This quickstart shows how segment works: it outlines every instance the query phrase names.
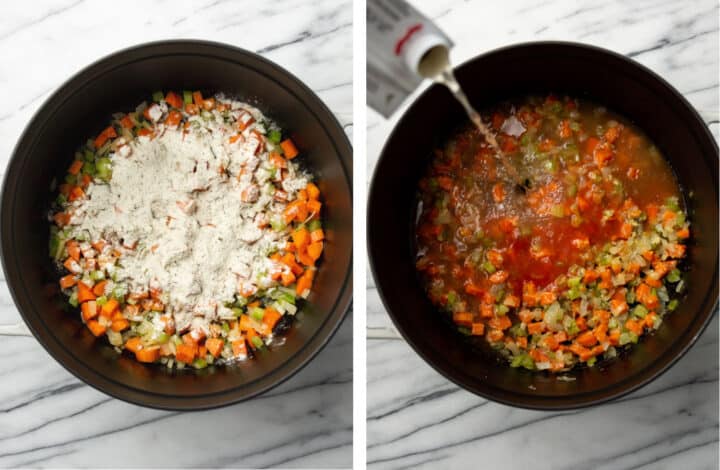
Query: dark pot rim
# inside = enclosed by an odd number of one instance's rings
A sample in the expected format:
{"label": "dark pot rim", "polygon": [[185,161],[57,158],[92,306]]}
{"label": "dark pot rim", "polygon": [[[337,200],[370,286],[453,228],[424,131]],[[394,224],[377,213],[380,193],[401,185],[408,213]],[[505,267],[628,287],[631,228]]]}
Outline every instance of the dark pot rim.
{"label": "dark pot rim", "polygon": [[[501,404],[519,408],[546,411],[559,411],[585,408],[605,403],[620,398],[641,388],[661,376],[686,354],[705,330],[718,309],[718,262],[713,273],[715,289],[706,293],[703,305],[707,311],[699,311],[697,315],[704,315],[702,322],[693,324],[690,329],[693,335],[671,354],[667,353],[637,374],[627,377],[622,381],[600,390],[576,394],[546,402],[529,400],[525,397],[494,388],[490,392],[478,389],[467,383],[464,374],[460,371],[448,360],[428,353],[402,325],[391,308],[378,280],[376,262],[373,255],[372,240],[368,233],[366,241],[370,268],[376,283],[376,289],[384,307],[395,327],[402,337],[421,358],[437,372],[456,385],[476,395]],[[568,41],[529,41],[500,47],[475,56],[461,63],[455,69],[460,70],[475,61],[516,50],[539,47],[564,47],[580,53],[602,54],[624,63],[635,71],[649,77],[675,97],[679,105],[690,111],[697,123],[702,124],[704,138],[713,143],[717,155],[718,145],[704,121],[695,109],[680,92],[659,75],[645,66],[626,56],[610,50],[587,44]],[[422,99],[433,88],[442,85],[431,85],[407,108],[386,139],[374,169],[368,192],[368,204],[366,216],[366,226],[370,225],[373,208],[370,202],[374,193],[381,160],[391,158],[387,154],[389,144]],[[716,180],[715,192],[717,197],[718,188]],[[710,306],[710,297],[715,297]]]}
{"label": "dark pot rim", "polygon": [[[43,122],[48,109],[58,107],[68,96],[59,102],[61,96],[71,94],[70,90],[81,88],[111,70],[138,61],[173,55],[203,56],[231,62],[243,58],[256,64],[238,63],[274,81],[307,106],[320,110],[314,113],[327,135],[331,137],[352,199],[352,168],[347,166],[347,162],[352,162],[352,146],[339,121],[319,97],[297,77],[279,65],[253,52],[220,42],[190,39],[174,39],[142,43],[118,50],[99,59],[84,67],[57,87],[36,111],[20,135],[8,161],[0,193],[0,207],[4,208],[0,220],[0,250],[3,272],[15,306],[33,335],[48,353],[66,370],[86,384],[105,394],[130,403],[150,408],[172,411],[192,411],[219,408],[250,399],[264,393],[288,380],[308,364],[333,337],[350,310],[352,302],[352,255],[340,290],[333,306],[318,329],[298,352],[288,358],[274,370],[258,379],[219,392],[189,396],[170,395],[136,388],[110,378],[90,367],[69,348],[52,335],[42,317],[38,315],[42,330],[25,311],[25,298],[30,295],[24,284],[14,285],[8,272],[8,256],[6,252],[16,241],[7,233],[13,218],[5,213],[7,201],[14,199],[14,194],[8,194],[10,168],[24,163],[18,155],[25,146],[34,144],[32,135],[39,122]],[[280,83],[277,77],[291,83],[291,87]],[[10,257],[16,264],[20,261],[11,253]],[[244,389],[252,385],[253,389],[248,392]]]}

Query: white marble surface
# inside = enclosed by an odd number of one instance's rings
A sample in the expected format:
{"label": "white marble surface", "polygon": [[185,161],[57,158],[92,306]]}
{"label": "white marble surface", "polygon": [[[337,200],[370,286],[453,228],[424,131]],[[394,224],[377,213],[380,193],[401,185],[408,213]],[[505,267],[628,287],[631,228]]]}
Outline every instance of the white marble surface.
{"label": "white marble surface", "polygon": [[[718,469],[718,315],[686,357],[657,381],[621,400],[587,410],[559,413],[539,412],[515,409],[481,399],[453,385],[424,363],[396,333],[374,287],[372,276],[368,276],[367,296],[368,314],[368,443],[367,460],[370,468],[398,468],[586,469],[677,469]],[[434,20],[456,41],[451,57],[457,64],[491,48],[533,40],[565,40],[585,42],[627,54],[662,75],[691,101],[717,138],[720,130],[718,103],[718,3],[713,0],[683,1],[603,1],[520,0],[500,2],[479,2],[414,0],[410,1]],[[380,149],[404,108],[388,121],[369,110],[367,174],[372,174]]]}
{"label": "white marble surface", "polygon": [[[282,386],[249,402],[217,410],[197,413],[173,413],[146,409],[112,399],[79,382],[55,362],[32,337],[23,336],[18,315],[3,279],[0,283],[0,421],[0,467],[350,467],[352,460],[352,320],[349,316],[335,337],[311,364]],[[46,97],[70,75],[103,55],[145,41],[175,38],[196,38],[224,42],[255,51],[284,66],[311,87],[332,110],[350,135],[352,131],[352,13],[350,0],[216,1],[139,1],[44,0],[29,2],[4,2],[0,19],[0,87],[4,96],[0,114],[0,172],[24,126]]]}

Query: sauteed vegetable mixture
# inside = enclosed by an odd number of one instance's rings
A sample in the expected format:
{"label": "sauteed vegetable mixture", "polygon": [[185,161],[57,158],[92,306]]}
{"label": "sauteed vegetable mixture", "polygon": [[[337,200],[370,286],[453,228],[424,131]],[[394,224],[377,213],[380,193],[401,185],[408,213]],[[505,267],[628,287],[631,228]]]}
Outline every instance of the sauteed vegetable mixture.
{"label": "sauteed vegetable mixture", "polygon": [[621,348],[628,347],[659,327],[664,316],[675,310],[686,287],[680,265],[685,256],[690,231],[679,188],[672,171],[658,150],[642,132],[626,120],[593,103],[550,95],[506,103],[484,116],[497,134],[503,158],[509,159],[525,180],[524,188],[513,183],[474,126],[457,132],[442,149],[437,150],[419,186],[418,222],[416,230],[417,266],[431,301],[449,314],[461,334],[482,337],[513,366],[536,370],[564,371],[582,363],[592,367],[598,360],[615,356]]}

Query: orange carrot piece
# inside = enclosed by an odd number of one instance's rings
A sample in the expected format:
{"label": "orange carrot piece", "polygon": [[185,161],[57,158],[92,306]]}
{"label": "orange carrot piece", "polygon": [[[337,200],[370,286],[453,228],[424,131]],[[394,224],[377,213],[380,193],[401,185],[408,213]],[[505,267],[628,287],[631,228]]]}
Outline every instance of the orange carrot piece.
{"label": "orange carrot piece", "polygon": [[242,339],[234,341],[231,343],[233,354],[235,357],[240,356],[246,356],[247,354],[247,348],[245,339]]}
{"label": "orange carrot piece", "polygon": [[91,301],[87,301],[82,303],[81,308],[81,314],[84,321],[86,322],[98,316],[97,304],[93,299]]}
{"label": "orange carrot piece", "polygon": [[325,238],[323,230],[319,228],[310,233],[310,238],[312,242],[318,242],[324,240]]}
{"label": "orange carrot piece", "polygon": [[83,161],[81,160],[74,160],[69,169],[68,172],[73,175],[77,175],[79,173],[83,166]]}
{"label": "orange carrot piece", "polygon": [[543,322],[535,322],[533,323],[529,323],[527,326],[528,333],[532,334],[536,334],[541,333],[544,331],[545,327],[545,323]]}
{"label": "orange carrot piece", "polygon": [[453,312],[453,322],[459,325],[467,326],[471,326],[473,322],[473,314],[468,312]]}
{"label": "orange carrot piece", "polygon": [[494,201],[499,203],[503,201],[505,196],[505,192],[502,183],[497,183],[493,186],[492,191]]}
{"label": "orange carrot piece", "polygon": [[78,282],[77,287],[78,285],[78,294],[77,296],[80,303],[91,300],[95,300],[96,296],[93,293],[91,288],[82,282]]}
{"label": "orange carrot piece", "polygon": [[201,92],[200,91],[196,91],[192,93],[193,101],[193,102],[196,106],[201,107],[203,106],[203,102],[204,100]]}
{"label": "orange carrot piece", "polygon": [[578,344],[587,347],[593,346],[597,343],[597,339],[592,331],[586,331],[579,335],[576,340]]}
{"label": "orange carrot piece", "polygon": [[179,112],[175,110],[171,110],[168,114],[168,116],[165,121],[165,124],[169,126],[170,127],[175,127],[179,125],[182,119],[182,114]]}
{"label": "orange carrot piece", "polygon": [[86,325],[91,332],[94,336],[98,337],[105,333],[106,331],[106,327],[100,324],[97,320],[91,320],[86,323]]}
{"label": "orange carrot piece", "polygon": [[293,242],[298,251],[304,250],[310,242],[310,233],[304,226],[299,229],[294,231],[292,235]]}
{"label": "orange carrot piece", "polygon": [[296,157],[299,153],[297,148],[292,140],[288,138],[284,140],[280,143],[280,147],[282,148],[285,158],[292,159]]}
{"label": "orange carrot piece", "polygon": [[264,315],[262,321],[271,331],[282,316],[278,311],[271,307],[266,307]]}
{"label": "orange carrot piece", "polygon": [[288,272],[282,272],[280,276],[282,285],[287,287],[296,281],[296,277],[294,273],[292,271]]}
{"label": "orange carrot piece", "polygon": [[489,281],[494,284],[499,284],[504,282],[508,279],[509,275],[508,271],[500,270],[493,273],[493,274],[489,276]]}
{"label": "orange carrot piece", "polygon": [[307,253],[313,260],[317,261],[320,257],[322,253],[323,249],[323,241],[318,241],[320,242],[316,242],[310,243],[307,247]]}
{"label": "orange carrot piece", "polygon": [[304,296],[307,291],[309,291],[312,285],[314,277],[314,270],[308,269],[298,280],[296,286],[296,293],[300,296]]}
{"label": "orange carrot piece", "polygon": [[78,283],[78,279],[75,275],[71,274],[68,274],[68,275],[61,277],[59,282],[61,289],[65,289],[69,288],[73,286]]}
{"label": "orange carrot piece", "polygon": [[115,299],[110,299],[102,306],[100,314],[105,317],[110,318],[119,308],[119,302]]}
{"label": "orange carrot piece", "polygon": [[220,355],[224,346],[224,341],[219,338],[208,338],[205,343],[205,345],[212,356],[216,358]]}
{"label": "orange carrot piece", "polygon": [[481,336],[484,334],[485,328],[484,324],[482,323],[472,323],[472,327],[471,332],[472,335]]}
{"label": "orange carrot piece", "polygon": [[183,343],[176,346],[176,359],[181,362],[185,363],[189,363],[193,361],[195,357],[197,350],[197,346],[193,346],[189,345]]}
{"label": "orange carrot piece", "polygon": [[141,349],[143,348],[142,343],[140,338],[138,337],[132,337],[127,340],[125,344],[125,348],[135,353]]}
{"label": "orange carrot piece", "polygon": [[73,186],[70,191],[70,193],[67,199],[71,202],[82,198],[85,194],[83,190],[80,186]]}
{"label": "orange carrot piece", "polygon": [[92,291],[95,296],[100,296],[104,295],[105,291],[105,285],[106,287],[108,281],[106,280],[101,280],[103,281],[99,281],[93,288]]}
{"label": "orange carrot piece", "polygon": [[68,240],[65,245],[69,255],[73,260],[78,261],[80,260],[81,252],[78,241],[74,240]]}
{"label": "orange carrot piece", "polygon": [[308,196],[309,199],[314,200],[318,200],[320,195],[320,191],[319,188],[313,183],[311,182],[307,184],[306,189]]}
{"label": "orange carrot piece", "polygon": [[130,325],[128,320],[124,318],[122,318],[117,320],[113,320],[111,324],[111,329],[116,332],[119,332],[129,328]]}
{"label": "orange carrot piece", "polygon": [[510,328],[512,325],[511,321],[507,315],[502,316],[493,318],[488,321],[488,326],[500,330],[504,330]]}
{"label": "orange carrot piece", "polygon": [[120,120],[120,122],[121,126],[126,129],[131,129],[135,126],[131,118],[127,115]]}
{"label": "orange carrot piece", "polygon": [[160,353],[160,347],[154,347],[152,348],[144,348],[137,351],[135,353],[136,358],[138,362],[147,363],[152,363],[158,360]]}
{"label": "orange carrot piece", "polygon": [[102,131],[94,141],[95,148],[100,148],[105,144],[108,139],[117,137],[117,134],[113,126],[109,126]]}
{"label": "orange carrot piece", "polygon": [[183,105],[183,101],[181,97],[177,94],[171,91],[169,91],[166,95],[165,100],[168,104],[175,108],[180,109],[182,109]]}
{"label": "orange carrot piece", "polygon": [[551,304],[555,301],[557,297],[555,293],[550,291],[544,291],[540,293],[540,297],[539,298],[541,305],[546,306],[550,305]]}

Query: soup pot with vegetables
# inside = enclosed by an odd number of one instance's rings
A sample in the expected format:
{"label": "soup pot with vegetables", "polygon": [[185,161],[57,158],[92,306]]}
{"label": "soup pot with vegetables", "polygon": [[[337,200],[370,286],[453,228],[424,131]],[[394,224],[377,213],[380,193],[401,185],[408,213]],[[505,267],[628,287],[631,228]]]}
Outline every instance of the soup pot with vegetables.
{"label": "soup pot with vegetables", "polygon": [[[381,297],[400,332],[425,360],[452,380],[471,391],[500,402],[531,408],[558,409],[584,406],[617,397],[647,383],[668,368],[692,344],[711,317],[717,301],[717,145],[692,107],[660,77],[622,56],[583,45],[560,43],[535,43],[504,48],[474,59],[455,70],[458,81],[497,137],[500,155],[488,144],[447,91],[436,84],[409,108],[387,141],[373,179],[368,207],[368,245],[371,263]],[[521,176],[522,184],[517,184],[508,167]],[[526,70],[543,70],[543,74],[527,74]]]}

